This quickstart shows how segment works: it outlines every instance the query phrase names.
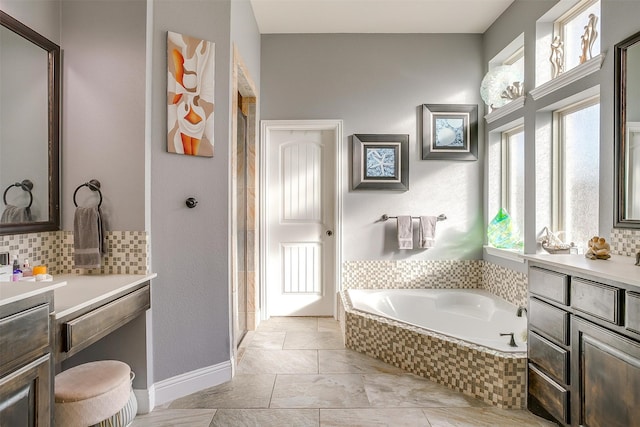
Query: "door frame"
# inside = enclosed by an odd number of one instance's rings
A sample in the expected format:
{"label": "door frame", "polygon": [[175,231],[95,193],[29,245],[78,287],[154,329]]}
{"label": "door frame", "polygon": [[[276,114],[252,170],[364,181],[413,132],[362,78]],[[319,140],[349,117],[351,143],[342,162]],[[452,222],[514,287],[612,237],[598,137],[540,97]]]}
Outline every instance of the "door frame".
{"label": "door frame", "polygon": [[[343,151],[342,147],[343,135],[343,121],[335,119],[325,120],[261,120],[260,145],[260,192],[263,196],[260,200],[260,253],[263,254],[262,260],[260,284],[261,320],[267,320],[269,316],[267,292],[268,263],[266,260],[269,241],[269,231],[267,225],[267,202],[269,198],[269,190],[267,182],[269,167],[271,131],[292,130],[334,131],[334,140],[333,159],[335,163],[335,174],[334,189],[335,193],[334,206],[335,227],[334,229],[335,245],[334,269],[335,293],[342,290],[341,276],[342,268],[341,262],[342,258],[342,215],[343,183]],[[337,319],[337,296],[333,294],[333,316]]]}

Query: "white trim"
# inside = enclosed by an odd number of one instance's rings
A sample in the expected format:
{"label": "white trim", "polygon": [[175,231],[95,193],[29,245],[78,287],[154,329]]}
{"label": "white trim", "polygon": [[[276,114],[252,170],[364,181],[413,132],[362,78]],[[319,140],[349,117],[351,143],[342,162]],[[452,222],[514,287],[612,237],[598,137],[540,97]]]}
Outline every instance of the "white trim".
{"label": "white trim", "polygon": [[604,53],[601,54],[561,74],[557,77],[544,83],[529,92],[534,100],[537,100],[558,90],[589,75],[600,70],[605,57]]}
{"label": "white trim", "polygon": [[134,394],[136,398],[138,410],[137,408],[137,415],[144,414],[148,414],[154,409],[155,405],[155,386],[151,385],[148,389],[133,389]]}
{"label": "white trim", "polygon": [[154,399],[156,404],[161,405],[170,402],[176,399],[223,383],[232,379],[232,365],[230,360],[215,365],[199,369],[175,376],[155,383],[153,387],[155,388]]}
{"label": "white trim", "polygon": [[[267,254],[268,240],[266,212],[269,189],[267,185],[268,169],[268,149],[271,130],[327,130],[334,131],[335,135],[334,153],[335,157],[336,176],[335,183],[336,198],[334,202],[335,214],[334,238],[337,239],[335,247],[335,292],[342,290],[341,275],[342,245],[342,235],[343,163],[342,149],[343,139],[343,121],[338,119],[329,119],[325,120],[261,120],[260,144],[259,151],[262,155],[260,159],[260,192],[262,196],[260,202],[260,254]],[[267,264],[263,258],[263,267],[260,272],[260,295],[261,319],[266,321],[268,314],[266,292]],[[336,318],[337,310],[337,298],[333,297],[333,314]]]}
{"label": "white trim", "polygon": [[521,263],[524,263],[523,253],[522,251],[512,250],[508,249],[496,248],[492,246],[485,245],[484,248],[487,254],[501,258]]}
{"label": "white trim", "polygon": [[490,114],[485,115],[485,119],[487,123],[491,123],[516,111],[524,107],[525,103],[525,96],[521,96],[508,103],[501,107],[494,110]]}

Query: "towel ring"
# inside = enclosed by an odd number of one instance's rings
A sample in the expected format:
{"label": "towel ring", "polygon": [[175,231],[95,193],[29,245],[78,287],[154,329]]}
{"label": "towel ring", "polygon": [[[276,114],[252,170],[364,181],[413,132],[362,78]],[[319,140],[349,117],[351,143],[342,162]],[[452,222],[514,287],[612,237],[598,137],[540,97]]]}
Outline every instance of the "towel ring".
{"label": "towel ring", "polygon": [[31,207],[33,202],[33,195],[31,191],[34,185],[29,179],[26,179],[21,182],[17,182],[8,186],[5,190],[3,194],[3,201],[6,206],[7,204],[6,197],[7,193],[11,188],[16,187],[21,187],[25,191],[29,193],[30,199],[27,209]]}
{"label": "towel ring", "polygon": [[100,198],[98,205],[98,209],[101,205],[103,200],[102,194],[100,189],[101,185],[99,181],[95,179],[90,180],[90,181],[80,185],[75,189],[73,196],[73,200],[75,207],[79,207],[76,201],[76,195],[80,188],[87,186],[90,190],[99,192],[98,193]]}

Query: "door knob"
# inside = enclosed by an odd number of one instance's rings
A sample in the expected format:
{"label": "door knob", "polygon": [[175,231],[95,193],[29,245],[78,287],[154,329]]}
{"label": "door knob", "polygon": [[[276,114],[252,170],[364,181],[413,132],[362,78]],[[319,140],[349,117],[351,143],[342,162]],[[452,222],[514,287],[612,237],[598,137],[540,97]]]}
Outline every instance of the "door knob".
{"label": "door knob", "polygon": [[326,233],[327,236],[331,237],[333,235],[333,231],[331,230],[327,230]]}

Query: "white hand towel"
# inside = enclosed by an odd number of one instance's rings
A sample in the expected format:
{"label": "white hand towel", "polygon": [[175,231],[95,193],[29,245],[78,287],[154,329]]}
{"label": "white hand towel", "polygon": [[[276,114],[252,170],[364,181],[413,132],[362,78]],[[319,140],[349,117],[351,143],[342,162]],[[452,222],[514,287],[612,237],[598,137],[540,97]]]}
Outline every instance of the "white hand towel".
{"label": "white hand towel", "polygon": [[437,221],[437,217],[433,216],[420,216],[419,221],[419,248],[430,248],[435,246],[435,230]]}
{"label": "white hand towel", "polygon": [[397,233],[399,249],[413,249],[413,231],[412,220],[411,216],[397,216]]}

